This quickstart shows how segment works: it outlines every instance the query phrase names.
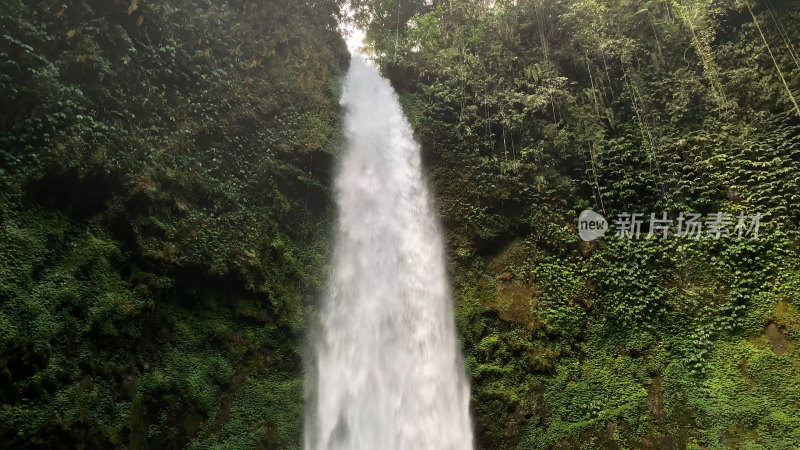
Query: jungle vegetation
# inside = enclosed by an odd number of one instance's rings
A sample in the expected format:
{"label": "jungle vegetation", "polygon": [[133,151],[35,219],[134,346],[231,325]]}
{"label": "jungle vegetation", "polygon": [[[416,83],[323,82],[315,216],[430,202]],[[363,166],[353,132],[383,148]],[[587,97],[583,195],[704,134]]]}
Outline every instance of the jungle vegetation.
{"label": "jungle vegetation", "polygon": [[341,132],[337,86],[350,57],[337,29],[339,6],[336,1],[111,1],[89,0],[32,2],[11,0],[0,3],[0,231],[0,448],[297,448],[301,443],[303,410],[302,343],[305,301],[312,300],[322,278],[330,212],[329,169]]}
{"label": "jungle vegetation", "polygon": [[[446,232],[459,329],[471,384],[476,443],[482,449],[605,448],[800,449],[800,5],[790,0],[352,0],[356,22],[367,31],[367,50],[395,87],[421,146]],[[342,140],[339,86],[350,56],[337,30],[342,0],[88,0],[4,1],[0,8],[0,448],[299,448],[303,438],[303,338],[324,278],[333,213],[330,198],[331,170]],[[616,239],[611,235],[587,244],[577,236],[577,216],[586,208],[612,219],[622,212],[762,214],[759,239]]]}
{"label": "jungle vegetation", "polygon": [[[479,448],[708,448],[787,449],[800,447],[800,319],[798,226],[800,222],[800,4],[775,0],[689,0],[371,1],[357,1],[357,20],[367,29],[367,45],[397,89],[424,152],[448,235],[458,318],[472,384],[475,424]],[[621,213],[683,213],[763,214],[759,239],[615,239],[612,232],[598,241],[583,243],[576,230],[578,213],[589,208],[612,220]]]}

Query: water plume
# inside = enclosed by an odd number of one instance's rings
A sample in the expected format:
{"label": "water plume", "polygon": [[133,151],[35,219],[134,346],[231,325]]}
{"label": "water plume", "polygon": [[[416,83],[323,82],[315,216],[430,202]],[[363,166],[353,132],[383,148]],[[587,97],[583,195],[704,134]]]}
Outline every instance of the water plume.
{"label": "water plume", "polygon": [[338,218],[332,272],[320,312],[320,327],[313,343],[308,412],[306,418],[305,449],[391,450],[402,449],[471,450],[472,432],[469,414],[469,389],[458,345],[441,232],[422,173],[419,148],[391,85],[371,66],[355,55],[348,72],[341,101],[346,110],[347,145],[335,183]]}

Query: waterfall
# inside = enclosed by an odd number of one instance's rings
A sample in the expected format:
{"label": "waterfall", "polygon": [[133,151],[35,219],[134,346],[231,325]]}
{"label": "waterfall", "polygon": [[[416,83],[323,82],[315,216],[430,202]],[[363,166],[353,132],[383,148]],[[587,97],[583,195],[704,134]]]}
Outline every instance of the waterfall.
{"label": "waterfall", "polygon": [[458,346],[441,233],[421,171],[420,151],[391,85],[371,66],[355,55],[348,72],[341,101],[346,110],[345,122],[347,145],[335,183],[338,216],[332,273],[321,307],[318,335],[314,337],[306,419],[305,449],[391,450],[398,449],[471,450],[472,432],[468,408],[469,388]]}

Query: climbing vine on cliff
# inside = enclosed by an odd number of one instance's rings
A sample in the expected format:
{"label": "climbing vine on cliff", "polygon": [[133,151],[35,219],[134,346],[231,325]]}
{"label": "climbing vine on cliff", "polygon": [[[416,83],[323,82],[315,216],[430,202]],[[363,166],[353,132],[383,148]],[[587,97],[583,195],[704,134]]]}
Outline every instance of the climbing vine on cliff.
{"label": "climbing vine on cliff", "polygon": [[340,4],[335,0],[196,2],[177,0],[2,2],[0,17],[0,269],[0,447],[18,448],[78,447],[83,448],[298,448],[301,440],[302,386],[300,340],[305,324],[305,310],[321,280],[327,245],[329,167],[341,132],[336,86],[349,58],[337,30]]}
{"label": "climbing vine on cliff", "polygon": [[[457,295],[456,304],[467,364],[472,377],[477,438],[481,448],[709,448],[721,447],[790,448],[800,444],[792,429],[800,418],[800,410],[789,399],[800,395],[797,377],[798,296],[789,293],[797,283],[800,165],[800,117],[794,103],[800,88],[798,59],[800,11],[793,2],[783,1],[482,1],[449,0],[426,2],[365,2],[363,21],[373,56],[396,87],[426,155],[448,234]],[[623,212],[676,214],[681,211],[765,214],[759,240],[616,240],[612,232],[597,242],[582,242],[576,232],[577,214],[589,208],[611,219]],[[388,16],[399,20],[394,40],[376,31],[386,29]]]}

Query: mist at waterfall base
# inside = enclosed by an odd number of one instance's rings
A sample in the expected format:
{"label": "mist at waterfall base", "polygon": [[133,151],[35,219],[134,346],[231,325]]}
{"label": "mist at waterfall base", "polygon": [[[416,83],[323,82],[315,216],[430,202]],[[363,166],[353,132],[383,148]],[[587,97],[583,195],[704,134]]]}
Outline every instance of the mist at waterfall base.
{"label": "mist at waterfall base", "polygon": [[309,370],[305,439],[305,449],[391,450],[396,449],[471,450],[473,441],[469,410],[469,389],[458,345],[441,233],[421,171],[420,151],[390,83],[358,56],[354,56],[345,82],[341,102],[346,111],[345,122],[347,142],[335,184],[338,215],[333,264],[326,295],[321,301],[319,327],[313,339]]}

